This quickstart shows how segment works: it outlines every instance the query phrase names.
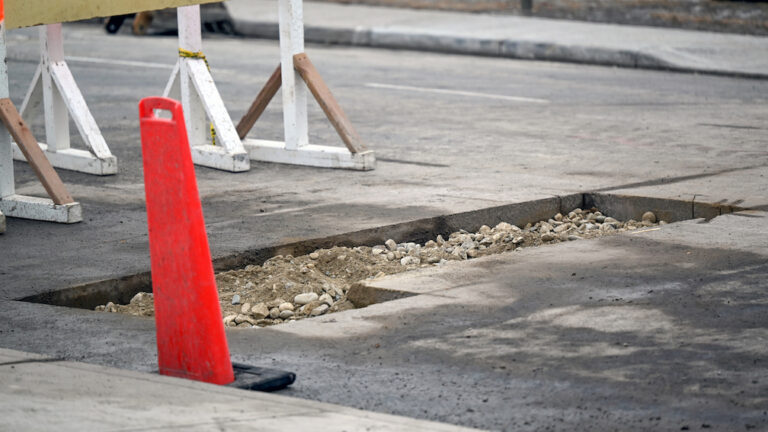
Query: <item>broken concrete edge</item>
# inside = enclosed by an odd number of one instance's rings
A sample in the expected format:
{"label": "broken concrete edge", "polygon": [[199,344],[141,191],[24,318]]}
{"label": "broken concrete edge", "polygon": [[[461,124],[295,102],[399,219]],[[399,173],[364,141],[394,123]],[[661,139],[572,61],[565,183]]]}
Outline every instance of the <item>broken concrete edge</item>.
{"label": "broken concrete edge", "polygon": [[[642,220],[642,214],[646,211],[651,211],[660,219],[669,223],[700,219],[710,220],[718,216],[732,213],[753,211],[751,209],[720,203],[697,202],[695,194],[691,200],[681,200],[636,196],[593,193],[586,193],[580,195],[570,195],[560,198],[560,213],[565,213],[575,208],[588,209],[594,207],[620,220]],[[362,280],[350,286],[347,297],[358,309],[385,302],[421,295],[439,295],[445,291],[432,288],[392,283],[393,278],[404,277],[404,272],[384,278]],[[434,274],[438,269],[430,267],[418,269],[422,274]],[[524,225],[512,223],[519,226]]]}
{"label": "broken concrete edge", "polygon": [[[547,61],[642,69],[659,70],[720,76],[759,79],[768,78],[768,73],[741,71],[679,64],[641,50],[633,50],[561,44],[556,42],[523,40],[489,39],[422,33],[384,29],[367,28],[362,26],[343,28],[312,26],[305,26],[305,41],[311,43],[411,50],[515,59]],[[232,17],[236,34],[241,36],[277,40],[279,36],[278,24],[273,22],[247,21]]]}
{"label": "broken concrete edge", "polygon": [[363,308],[371,305],[413,296],[419,293],[398,289],[394,290],[375,286],[376,280],[363,280],[351,285],[347,293],[347,299],[357,308]]}
{"label": "broken concrete edge", "polygon": [[584,208],[595,207],[601,209],[607,209],[613,217],[622,220],[641,220],[643,211],[651,211],[656,215],[658,220],[663,220],[667,222],[675,222],[693,219],[709,219],[726,214],[750,209],[718,202],[713,203],[702,201],[697,201],[694,194],[691,199],[676,199],[649,197],[633,195],[619,194],[585,193]]}
{"label": "broken concrete edge", "polygon": [[[354,247],[364,245],[370,246],[383,244],[390,238],[399,243],[411,241],[421,243],[461,230],[475,232],[483,225],[494,226],[500,222],[506,222],[520,226],[548,219],[557,213],[566,213],[576,208],[586,209],[596,207],[621,220],[641,220],[645,211],[653,211],[660,220],[668,222],[702,218],[707,219],[745,209],[726,204],[697,201],[695,195],[690,199],[657,198],[622,194],[612,194],[587,192],[563,195],[463,212],[408,221],[351,232],[254,249],[213,259],[214,269],[218,272],[258,265],[277,255],[304,255],[319,249],[326,249],[336,246]],[[126,305],[137,292],[151,292],[151,272],[145,271],[104,280],[86,282],[57,290],[48,291],[18,299],[20,301],[86,309],[92,309],[109,301]],[[401,298],[403,294],[382,292],[361,286],[353,290],[353,303],[357,306],[371,304]]]}

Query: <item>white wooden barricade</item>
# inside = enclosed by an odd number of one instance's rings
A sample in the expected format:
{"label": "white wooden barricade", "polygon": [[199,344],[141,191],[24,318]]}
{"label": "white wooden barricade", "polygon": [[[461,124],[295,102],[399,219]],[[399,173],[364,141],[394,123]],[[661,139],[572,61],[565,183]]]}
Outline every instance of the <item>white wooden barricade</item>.
{"label": "white wooden barricade", "polygon": [[[82,220],[82,212],[80,204],[76,202],[68,202],[61,204],[57,204],[51,199],[19,195],[16,193],[13,164],[13,148],[9,134],[0,123],[0,211],[7,216],[66,223],[78,222]],[[6,62],[7,58],[5,34],[5,23],[0,22],[0,99],[6,99],[10,97],[8,75]],[[66,195],[66,190],[59,189],[60,194]]]}
{"label": "white wooden barricade", "polygon": [[[202,51],[200,9],[199,5],[181,7],[177,8],[180,53],[184,52],[187,56],[180,56],[172,73],[164,92],[164,96],[181,100],[183,108],[194,164],[235,172],[250,170],[250,161],[212,78]],[[211,131],[215,131],[215,143],[213,139]]]}
{"label": "white wooden barricade", "polygon": [[243,143],[252,160],[333,168],[343,168],[361,170],[369,170],[375,168],[375,156],[372,150],[353,152],[344,147],[310,144],[308,137],[307,98],[308,92],[301,76],[294,66],[294,56],[304,52],[303,0],[278,0],[279,8],[279,25],[281,77],[284,127],[284,142],[261,140],[244,138]]}
{"label": "white wooden barricade", "polygon": [[[117,160],[108,147],[72,75],[64,58],[62,31],[61,23],[39,26],[39,33],[41,60],[20,110],[21,115],[29,121],[31,116],[40,112],[44,115],[46,143],[38,143],[45,155],[54,167],[98,175],[109,175],[116,174],[118,169]],[[86,150],[71,148],[70,143],[69,117],[70,113],[87,149]],[[26,160],[15,142],[14,145],[14,159],[19,160]]]}
{"label": "white wooden barricade", "polygon": [[[117,161],[108,148],[69,70],[64,58],[61,22],[187,5],[217,2],[222,0],[113,0],[106,2],[99,0],[79,0],[75,2],[56,0],[0,0],[0,117],[2,121],[0,133],[0,233],[5,229],[4,221],[6,216],[67,223],[82,221],[82,210],[80,204],[74,201],[54,169],[56,167],[100,175],[117,174]],[[33,26],[41,23],[40,31],[41,60],[19,113],[11,101],[6,61],[6,28],[17,28]],[[16,194],[13,163],[14,157],[29,162],[51,199]],[[213,123],[218,129],[224,149],[231,147],[231,131],[226,130],[226,119],[233,130],[228,114],[222,121],[223,106],[219,97],[218,105],[215,101],[205,108],[216,115]],[[197,66],[181,66],[181,82],[193,82],[196,92],[205,93],[214,84],[208,75],[193,71]],[[40,111],[44,114],[46,143],[38,143],[22,118],[21,112],[30,115]],[[69,123],[70,114],[88,150],[73,149],[70,144]],[[199,5],[197,11],[197,28],[193,26],[191,34],[197,34],[198,43],[185,44],[186,49],[199,46]],[[237,170],[242,170],[244,163],[230,164]],[[204,78],[200,80],[185,79],[184,75]],[[243,159],[247,167],[247,154],[242,150]],[[216,162],[227,170],[227,163]],[[17,142],[12,143],[7,130]]]}
{"label": "white wooden barricade", "polygon": [[[241,141],[240,134],[233,124],[209,71],[203,54],[199,3],[208,3],[219,0],[152,0],[157,7],[178,6],[179,38],[180,56],[163,94],[182,100],[194,163],[233,172],[248,171],[252,160],[323,167],[369,170],[375,167],[375,153],[364,146],[304,52],[303,0],[278,0],[279,14],[281,65],[272,86],[282,87],[285,142],[248,139]],[[108,175],[117,173],[117,161],[108,148],[64,60],[61,24],[45,24],[40,27],[41,60],[21,108],[21,113],[28,116],[40,111],[44,114],[46,143],[38,143],[44,154],[35,154],[37,161],[48,159],[53,166],[98,175]],[[0,133],[0,211],[11,216],[70,223],[82,220],[80,203],[60,199],[68,195],[51,169],[46,172],[56,178],[45,183],[47,190],[54,183],[58,205],[49,199],[16,195],[12,159],[25,159],[19,147],[4,133]],[[17,28],[37,22],[50,23],[52,18],[66,15],[68,19],[80,19],[105,13],[97,1],[85,2],[80,9],[69,10],[53,0],[37,0],[34,8],[24,6],[26,0],[13,2]],[[310,144],[308,139],[307,88],[302,82],[307,82],[347,147]],[[4,24],[0,24],[0,99],[9,97]],[[71,148],[69,125],[70,114],[85,144],[86,150]],[[139,6],[127,0],[121,0],[109,6],[124,12]],[[48,11],[39,21],[32,14]]]}

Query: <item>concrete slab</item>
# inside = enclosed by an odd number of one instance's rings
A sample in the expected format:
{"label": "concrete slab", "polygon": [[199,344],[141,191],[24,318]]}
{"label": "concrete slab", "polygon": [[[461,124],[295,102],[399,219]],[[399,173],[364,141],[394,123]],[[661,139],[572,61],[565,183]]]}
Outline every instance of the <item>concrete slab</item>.
{"label": "concrete slab", "polygon": [[[767,213],[754,211],[667,225],[658,230],[546,246],[388,277],[371,282],[376,287],[421,294],[359,309],[269,328],[227,330],[234,360],[296,371],[297,382],[283,394],[412,417],[496,430],[615,430],[656,430],[709,428],[720,430],[768,428],[765,406],[768,327],[764,280],[768,280],[768,246]],[[156,367],[153,320],[17,302],[5,302],[0,309],[0,320],[16,332],[0,332],[0,344],[58,356],[147,371]]]}
{"label": "concrete slab", "polygon": [[134,372],[75,362],[55,361],[24,352],[0,349],[0,415],[3,419],[3,427],[12,430],[42,431],[47,430],[71,431],[94,430],[114,431],[123,430],[168,430],[271,431],[275,430],[298,431],[317,429],[332,431],[468,431],[472,429],[369,412],[261,392],[252,392],[152,374]]}
{"label": "concrete slab", "polygon": [[[515,58],[561,61],[744,76],[767,77],[768,39],[764,37],[646,27],[485,14],[420,10],[362,5],[345,5],[322,2],[304,2],[306,39],[311,42],[365,46],[371,46]],[[238,33],[248,36],[277,38],[277,7],[273,4],[248,0],[232,0],[226,3]]]}

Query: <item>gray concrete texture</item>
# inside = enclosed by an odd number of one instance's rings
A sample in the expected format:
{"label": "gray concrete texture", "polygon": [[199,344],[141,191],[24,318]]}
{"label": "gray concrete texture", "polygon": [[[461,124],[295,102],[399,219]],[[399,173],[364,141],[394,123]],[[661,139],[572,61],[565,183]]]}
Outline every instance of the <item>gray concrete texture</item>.
{"label": "gray concrete texture", "polygon": [[[513,58],[571,62],[755,77],[768,77],[768,38],[762,37],[695,31],[498,15],[422,10],[361,5],[347,5],[319,2],[304,2],[304,14],[307,41],[323,43],[406,49]],[[271,2],[244,0],[231,0],[226,3],[237,32],[245,36],[277,38],[277,5]]]}
{"label": "gray concrete texture", "polygon": [[[716,430],[765,429],[765,214],[759,211],[667,226],[646,236],[623,236],[539,248],[466,265],[441,277],[447,289],[462,285],[455,295],[421,295],[286,326],[227,333],[234,360],[296,371],[299,380],[283,394],[358,408],[472,427],[512,430],[631,430],[699,428],[705,424]],[[362,173],[255,163],[249,173],[232,174],[199,167],[197,174],[214,258],[297,241],[496,206],[595,190],[699,202],[723,203],[765,210],[768,206],[765,184],[768,167],[765,126],[767,83],[757,80],[410,52],[310,45],[307,51],[355,125],[380,158],[376,171]],[[21,302],[15,299],[77,284],[146,272],[149,266],[136,103],[141,97],[161,93],[175,58],[174,38],[103,37],[94,26],[65,26],[66,48],[74,74],[121,167],[118,176],[99,178],[60,170],[73,195],[83,203],[84,223],[68,226],[12,219],[0,240],[0,346],[67,359],[146,372],[157,369],[153,320]],[[203,45],[232,118],[239,119],[279,60],[276,42],[211,38]],[[9,34],[9,62],[12,96],[18,103],[35,68],[37,42],[28,30]],[[281,139],[280,101],[276,99],[251,134],[266,139]],[[311,103],[311,142],[340,142],[318,108]],[[15,164],[20,193],[44,193],[26,164]],[[428,283],[414,275],[408,289]],[[534,98],[544,102],[524,102],[499,96]]]}
{"label": "gray concrete texture", "polygon": [[466,428],[375,413],[311,401],[258,392],[251,392],[187,380],[66,361],[0,348],[0,381],[4,386],[0,396],[0,411],[3,430],[30,431],[80,431],[89,430],[112,431],[140,430],[231,431],[304,431],[309,430],[342,431],[411,431],[456,432],[471,430]]}

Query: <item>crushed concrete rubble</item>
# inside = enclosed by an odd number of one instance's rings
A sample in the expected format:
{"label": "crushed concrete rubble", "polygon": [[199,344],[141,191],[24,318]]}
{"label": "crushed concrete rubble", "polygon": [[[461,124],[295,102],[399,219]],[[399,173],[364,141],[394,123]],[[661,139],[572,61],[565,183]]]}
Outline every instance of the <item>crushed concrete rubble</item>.
{"label": "crushed concrete rubble", "polygon": [[[597,237],[664,224],[651,212],[644,213],[641,221],[632,220],[621,222],[593,208],[588,210],[576,209],[564,215],[559,213],[548,220],[520,227],[504,222],[499,223],[495,227],[483,226],[474,234],[463,230],[452,233],[446,238],[440,235],[424,244],[395,242],[391,238],[382,245],[320,249],[303,256],[280,255],[270,258],[262,266],[254,265],[217,274],[216,279],[224,324],[228,327],[248,328],[268,326],[355,308],[346,296],[351,285],[361,280],[372,279],[423,267],[447,265],[450,261],[466,260],[546,244]],[[110,303],[95,307],[96,311],[114,312],[149,317],[154,315],[153,297],[151,293],[139,292],[126,306]]]}

